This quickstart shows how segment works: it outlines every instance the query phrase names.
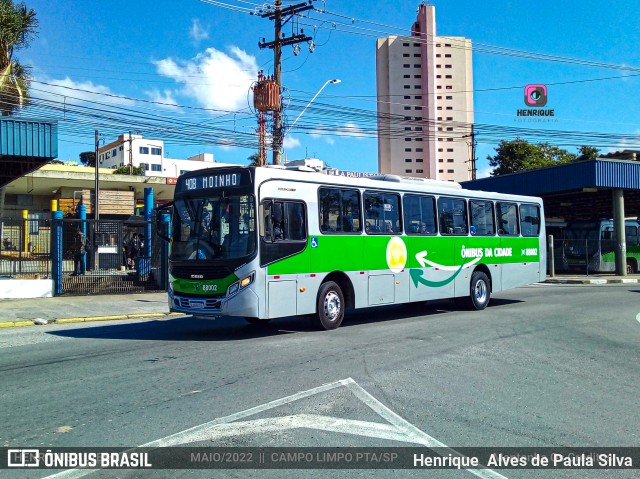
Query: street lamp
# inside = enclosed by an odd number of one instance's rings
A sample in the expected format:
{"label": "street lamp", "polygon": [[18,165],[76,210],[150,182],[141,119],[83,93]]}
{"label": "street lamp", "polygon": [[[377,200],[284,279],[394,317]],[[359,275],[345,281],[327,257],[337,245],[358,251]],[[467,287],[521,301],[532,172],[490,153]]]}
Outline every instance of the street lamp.
{"label": "street lamp", "polygon": [[287,129],[283,135],[283,140],[293,127],[302,116],[308,108],[319,95],[325,87],[329,84],[337,84],[342,81],[339,79],[332,79],[325,82],[324,84],[307,104],[301,112],[293,122]]}

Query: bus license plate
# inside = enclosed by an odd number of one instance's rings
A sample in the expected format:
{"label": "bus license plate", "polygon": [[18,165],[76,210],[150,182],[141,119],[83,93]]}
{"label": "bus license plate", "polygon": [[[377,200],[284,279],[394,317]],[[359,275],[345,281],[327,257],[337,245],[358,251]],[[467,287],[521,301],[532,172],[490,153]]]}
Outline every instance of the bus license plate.
{"label": "bus license plate", "polygon": [[204,307],[204,303],[202,302],[190,302],[190,308],[193,309],[203,309]]}

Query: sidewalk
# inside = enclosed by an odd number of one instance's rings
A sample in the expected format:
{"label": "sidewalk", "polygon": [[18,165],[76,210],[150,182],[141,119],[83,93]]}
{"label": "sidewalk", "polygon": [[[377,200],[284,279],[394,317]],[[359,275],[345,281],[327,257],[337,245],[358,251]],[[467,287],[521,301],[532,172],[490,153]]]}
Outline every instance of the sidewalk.
{"label": "sidewalk", "polygon": [[131,319],[170,316],[166,292],[149,293],[79,296],[24,299],[0,299],[0,328],[19,326],[28,326],[38,324],[59,324],[92,321]]}
{"label": "sidewalk", "polygon": [[640,275],[621,276],[606,274],[580,275],[570,275],[558,274],[552,278],[547,276],[545,283],[550,284],[586,284],[584,285],[615,284],[640,283]]}
{"label": "sidewalk", "polygon": [[[0,299],[0,328],[35,325],[40,324],[57,324],[98,321],[132,319],[156,317],[166,317],[174,314],[180,316],[180,313],[169,313],[167,301],[167,294],[163,292],[123,294],[23,299]],[[588,276],[570,275],[557,275],[553,278],[547,277],[546,284],[575,284],[590,285],[640,283],[640,275],[627,276],[601,275]]]}

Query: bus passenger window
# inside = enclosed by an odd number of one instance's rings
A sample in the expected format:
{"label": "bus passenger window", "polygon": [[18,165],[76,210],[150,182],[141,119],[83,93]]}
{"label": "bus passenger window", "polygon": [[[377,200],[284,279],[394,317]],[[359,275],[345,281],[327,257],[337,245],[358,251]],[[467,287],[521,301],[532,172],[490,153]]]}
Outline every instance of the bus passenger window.
{"label": "bus passenger window", "polygon": [[370,192],[364,192],[365,218],[365,223],[369,224],[368,231],[366,228],[367,234],[398,234],[402,231],[402,227],[399,207],[400,203],[399,195],[394,193]]}
{"label": "bus passenger window", "polygon": [[539,236],[540,230],[540,211],[538,205],[532,205],[522,204],[520,207],[520,223],[522,236],[529,237],[535,237]]}
{"label": "bus passenger window", "polygon": [[497,215],[498,233],[502,236],[514,236],[519,235],[517,209],[517,205],[512,203],[497,203]]}
{"label": "bus passenger window", "polygon": [[466,201],[460,198],[454,198],[440,197],[438,200],[438,211],[440,223],[440,231],[442,235],[468,235]]}
{"label": "bus passenger window", "polygon": [[360,233],[362,230],[360,212],[360,194],[358,190],[337,188],[327,188],[323,187],[319,189],[319,219],[320,231],[327,234],[334,233]]}

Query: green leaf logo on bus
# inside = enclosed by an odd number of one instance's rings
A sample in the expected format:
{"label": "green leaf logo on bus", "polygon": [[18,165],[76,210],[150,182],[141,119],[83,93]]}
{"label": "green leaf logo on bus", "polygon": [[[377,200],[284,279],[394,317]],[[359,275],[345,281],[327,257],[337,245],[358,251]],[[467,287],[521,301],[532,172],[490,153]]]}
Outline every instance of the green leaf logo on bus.
{"label": "green leaf logo on bus", "polygon": [[[472,266],[478,262],[482,257],[482,251],[478,254],[475,258],[468,262],[459,266],[448,266],[439,264],[426,259],[428,253],[426,250],[420,252],[415,255],[417,261],[424,269],[427,265],[442,271],[453,271],[452,275],[440,281],[430,281],[423,278],[423,270],[419,269],[410,269],[410,275],[412,280],[416,288],[417,288],[419,284],[423,284],[428,287],[442,287],[452,282],[464,268]],[[462,256],[466,256],[464,252]]]}

